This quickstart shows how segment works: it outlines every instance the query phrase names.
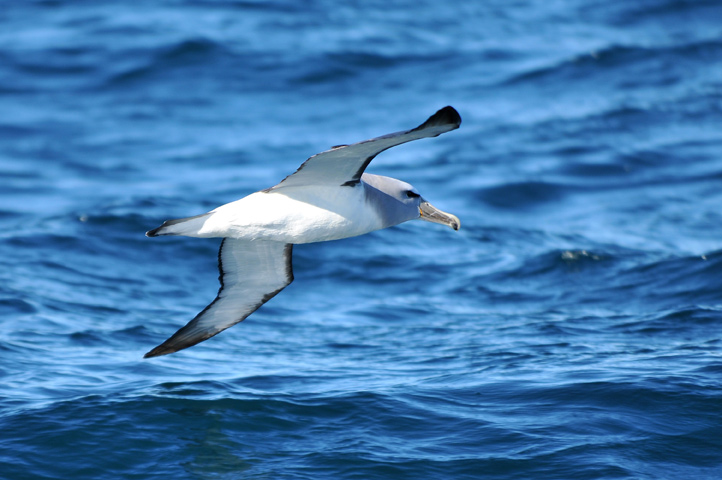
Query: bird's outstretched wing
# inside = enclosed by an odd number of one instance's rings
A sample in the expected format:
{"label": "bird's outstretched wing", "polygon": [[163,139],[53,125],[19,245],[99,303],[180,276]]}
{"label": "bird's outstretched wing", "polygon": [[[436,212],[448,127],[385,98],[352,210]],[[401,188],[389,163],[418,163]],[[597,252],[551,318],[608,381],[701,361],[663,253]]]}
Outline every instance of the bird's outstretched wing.
{"label": "bird's outstretched wing", "polygon": [[170,354],[197,344],[242,321],[292,282],[292,245],[278,242],[262,241],[248,241],[229,238],[224,238],[219,253],[219,278],[221,285],[215,300],[186,325],[164,342],[146,354],[146,358]]}
{"label": "bird's outstretched wing", "polygon": [[338,146],[309,158],[295,172],[267,191],[272,191],[286,187],[316,185],[325,185],[334,186],[347,185],[352,186],[359,182],[362,174],[366,168],[376,155],[392,147],[421,138],[434,137],[459,127],[461,119],[457,111],[450,105],[439,110],[422,124],[411,130],[389,134],[354,144]]}

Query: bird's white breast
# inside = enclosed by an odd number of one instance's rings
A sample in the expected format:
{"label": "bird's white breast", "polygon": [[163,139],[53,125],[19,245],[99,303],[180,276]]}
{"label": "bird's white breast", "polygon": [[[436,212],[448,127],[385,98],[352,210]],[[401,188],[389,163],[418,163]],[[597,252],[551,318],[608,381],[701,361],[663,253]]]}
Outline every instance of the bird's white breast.
{"label": "bird's white breast", "polygon": [[365,185],[361,183],[353,187],[349,186],[329,187],[323,186],[311,188],[299,187],[291,187],[265,192],[257,192],[237,201],[222,206],[213,211],[199,232],[199,236],[215,236],[254,240],[270,240],[288,243],[308,243],[345,238],[360,235],[384,227],[377,211],[368,205],[364,191]]}

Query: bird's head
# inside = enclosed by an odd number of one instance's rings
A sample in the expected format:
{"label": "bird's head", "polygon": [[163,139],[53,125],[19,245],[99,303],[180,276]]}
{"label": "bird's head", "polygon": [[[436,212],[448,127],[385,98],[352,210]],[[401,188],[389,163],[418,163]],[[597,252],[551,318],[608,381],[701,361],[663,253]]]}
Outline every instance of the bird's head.
{"label": "bird's head", "polygon": [[399,224],[409,220],[418,219],[449,226],[455,230],[460,229],[460,220],[455,215],[441,211],[426,201],[412,185],[397,179],[364,173],[361,180],[372,188],[367,189],[367,198],[377,206],[377,211],[382,218],[385,227]]}

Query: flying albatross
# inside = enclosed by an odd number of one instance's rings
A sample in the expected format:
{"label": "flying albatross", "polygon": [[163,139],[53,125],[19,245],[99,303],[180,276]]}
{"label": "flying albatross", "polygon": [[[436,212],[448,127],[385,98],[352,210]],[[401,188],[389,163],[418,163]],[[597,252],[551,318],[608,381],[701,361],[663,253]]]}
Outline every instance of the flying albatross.
{"label": "flying albatross", "polygon": [[370,162],[380,153],[392,147],[415,140],[439,135],[459,127],[462,119],[454,108],[447,106],[438,111],[422,124],[414,129],[382,136],[355,144],[337,146],[309,158],[293,173],[276,185],[197,216],[165,221],[161,226],[147,232],[146,236],[178,235],[203,238],[223,237],[219,253],[220,288],[215,299],[193,319],[164,342],[145,354],[145,358],[170,354],[197,344],[242,321],[292,282],[292,245],[348,238],[416,219],[447,225],[457,231],[461,224],[456,216],[438,210],[425,200],[412,185],[397,179],[364,173]]}

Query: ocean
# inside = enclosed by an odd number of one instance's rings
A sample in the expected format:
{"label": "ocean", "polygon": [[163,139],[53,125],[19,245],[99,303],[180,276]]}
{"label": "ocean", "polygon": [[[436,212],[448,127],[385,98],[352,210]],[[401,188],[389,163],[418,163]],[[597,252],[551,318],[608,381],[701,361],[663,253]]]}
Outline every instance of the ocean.
{"label": "ocean", "polygon": [[[213,0],[113,1],[27,0],[1,3],[0,32],[0,479],[416,479],[719,479],[722,475],[722,5],[718,0],[526,0],[449,3],[426,1],[370,2]],[[294,283],[240,324],[188,350],[151,360],[142,356],[195,316],[218,291],[217,239],[143,236],[165,220],[195,215],[276,184],[314,153],[416,126],[444,105],[455,106],[464,121],[459,130],[392,149],[378,156],[366,171],[408,181],[432,204],[461,218],[460,231],[416,220],[356,238],[294,247]]]}

